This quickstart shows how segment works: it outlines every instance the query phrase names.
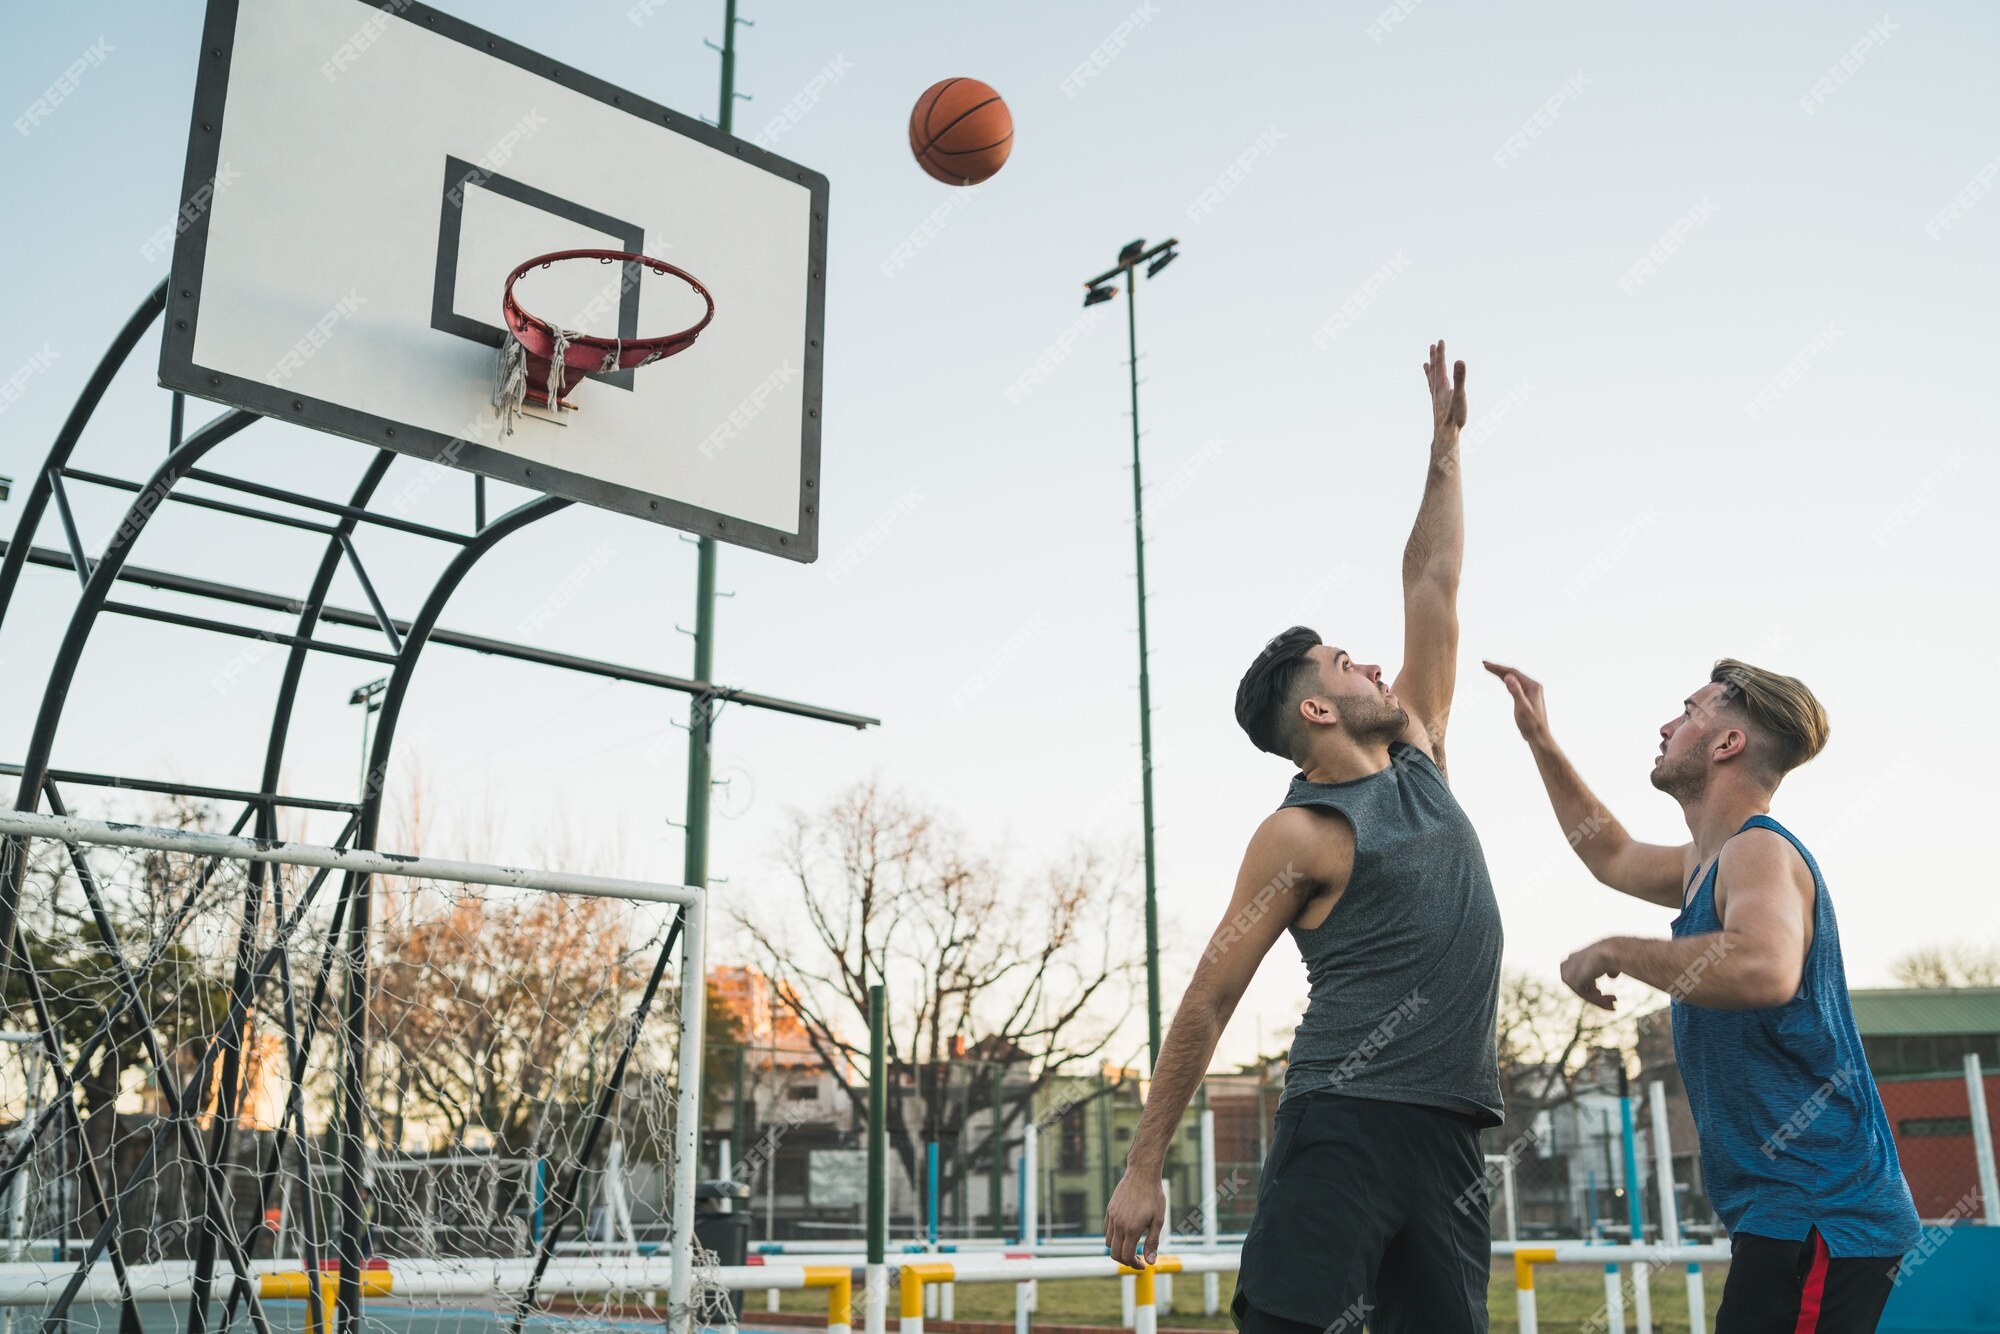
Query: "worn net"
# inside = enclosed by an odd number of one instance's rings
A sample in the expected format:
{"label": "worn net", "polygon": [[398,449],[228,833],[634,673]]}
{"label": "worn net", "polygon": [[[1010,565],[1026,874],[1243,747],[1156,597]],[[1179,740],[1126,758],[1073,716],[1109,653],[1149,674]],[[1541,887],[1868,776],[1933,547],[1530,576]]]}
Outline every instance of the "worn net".
{"label": "worn net", "polygon": [[[343,1158],[343,1078],[350,1049],[351,888],[345,871],[37,837],[6,837],[4,855],[25,864],[0,1026],[0,1205],[7,1326],[60,1318],[85,1327],[187,1329],[191,1302],[212,1329],[256,1327],[232,1274],[325,1271],[340,1253],[343,1194],[357,1182],[365,1261],[393,1276],[390,1295],[368,1297],[368,1322],[510,1329],[516,1313],[609,1321],[666,1317],[680,1049],[678,951],[656,972],[677,909],[667,904],[456,882],[372,878],[360,1173]],[[307,1328],[309,1306],[256,1279],[268,1327]],[[538,1251],[551,1257],[533,1312],[520,1306]],[[89,1274],[68,1311],[51,1303],[76,1273]],[[622,1092],[607,1104],[602,1095],[622,1057]]]}

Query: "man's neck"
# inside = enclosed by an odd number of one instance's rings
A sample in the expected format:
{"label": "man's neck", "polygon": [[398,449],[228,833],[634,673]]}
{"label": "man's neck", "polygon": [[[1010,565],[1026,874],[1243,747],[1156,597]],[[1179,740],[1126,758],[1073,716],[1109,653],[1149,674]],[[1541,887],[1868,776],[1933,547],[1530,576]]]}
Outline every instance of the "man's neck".
{"label": "man's neck", "polygon": [[1320,753],[1308,757],[1308,762],[1300,767],[1307,781],[1325,784],[1346,782],[1369,776],[1387,769],[1391,763],[1388,740],[1360,745],[1329,746]]}
{"label": "man's neck", "polygon": [[1684,805],[1684,815],[1694,843],[1699,863],[1706,864],[1718,855],[1724,843],[1738,832],[1749,817],[1769,813],[1770,794],[1754,788],[1729,782],[1716,782],[1694,803]]}

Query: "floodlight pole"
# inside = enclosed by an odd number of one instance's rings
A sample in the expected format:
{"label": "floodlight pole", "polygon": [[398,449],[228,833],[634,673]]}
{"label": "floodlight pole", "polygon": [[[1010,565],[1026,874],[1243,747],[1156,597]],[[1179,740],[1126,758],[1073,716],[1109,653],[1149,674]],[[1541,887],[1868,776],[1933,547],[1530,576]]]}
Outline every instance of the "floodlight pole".
{"label": "floodlight pole", "polygon": [[[696,694],[690,704],[688,774],[685,804],[684,884],[704,888],[708,882],[708,852],[712,773],[712,726],[718,702],[710,692]],[[718,542],[706,535],[697,538],[697,580],[694,640],[694,677],[702,682],[712,682]],[[723,45],[706,44],[720,53],[721,79],[717,127],[725,133],[732,131],[734,101],[748,96],[735,93],[735,32],[738,25],[753,26],[755,21],[737,18],[737,0],[725,0],[725,31]]]}
{"label": "floodlight pole", "polygon": [[1130,243],[1120,253],[1118,266],[1086,281],[1086,306],[1097,304],[1117,290],[1107,284],[1123,274],[1127,299],[1134,529],[1137,579],[1139,670],[1138,680],[1142,761],[1142,805],[1145,882],[1144,905],[1146,963],[1149,1073],[1157,1066],[1162,1044],[1152,739],[1150,725],[1150,688],[1141,442],[1136,336],[1136,290],[1139,265],[1150,260],[1149,277],[1177,256],[1177,240],[1172,238],[1147,250],[1142,241]]}

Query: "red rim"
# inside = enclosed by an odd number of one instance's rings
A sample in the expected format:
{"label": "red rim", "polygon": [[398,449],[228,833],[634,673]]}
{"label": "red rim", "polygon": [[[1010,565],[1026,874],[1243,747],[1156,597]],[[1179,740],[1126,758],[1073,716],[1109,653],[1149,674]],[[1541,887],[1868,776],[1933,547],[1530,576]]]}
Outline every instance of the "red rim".
{"label": "red rim", "polygon": [[595,372],[615,368],[606,362],[606,354],[616,353],[615,369],[633,369],[685,351],[714,317],[715,302],[703,283],[679,267],[638,253],[591,249],[550,252],[521,263],[508,277],[503,294],[503,317],[512,335],[530,355],[545,359],[552,357],[556,343],[556,329],[545,320],[524,310],[514,294],[515,282],[530,271],[564,261],[594,259],[607,263],[636,263],[656,274],[680,278],[706,302],[706,312],[696,324],[677,332],[648,338],[625,339],[573,333],[567,337],[563,362],[566,368]]}

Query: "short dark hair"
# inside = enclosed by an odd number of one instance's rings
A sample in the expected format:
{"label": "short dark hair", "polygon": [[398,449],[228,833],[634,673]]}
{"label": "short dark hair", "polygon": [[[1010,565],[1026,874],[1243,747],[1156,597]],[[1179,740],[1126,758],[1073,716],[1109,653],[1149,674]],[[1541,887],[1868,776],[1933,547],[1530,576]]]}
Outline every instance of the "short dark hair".
{"label": "short dark hair", "polygon": [[1323,642],[1319,634],[1306,626],[1293,626],[1270,639],[1241,679],[1236,696],[1235,714],[1240,726],[1259,749],[1287,759],[1295,759],[1290,743],[1296,733],[1293,724],[1297,701],[1319,683],[1317,668],[1307,654]]}

